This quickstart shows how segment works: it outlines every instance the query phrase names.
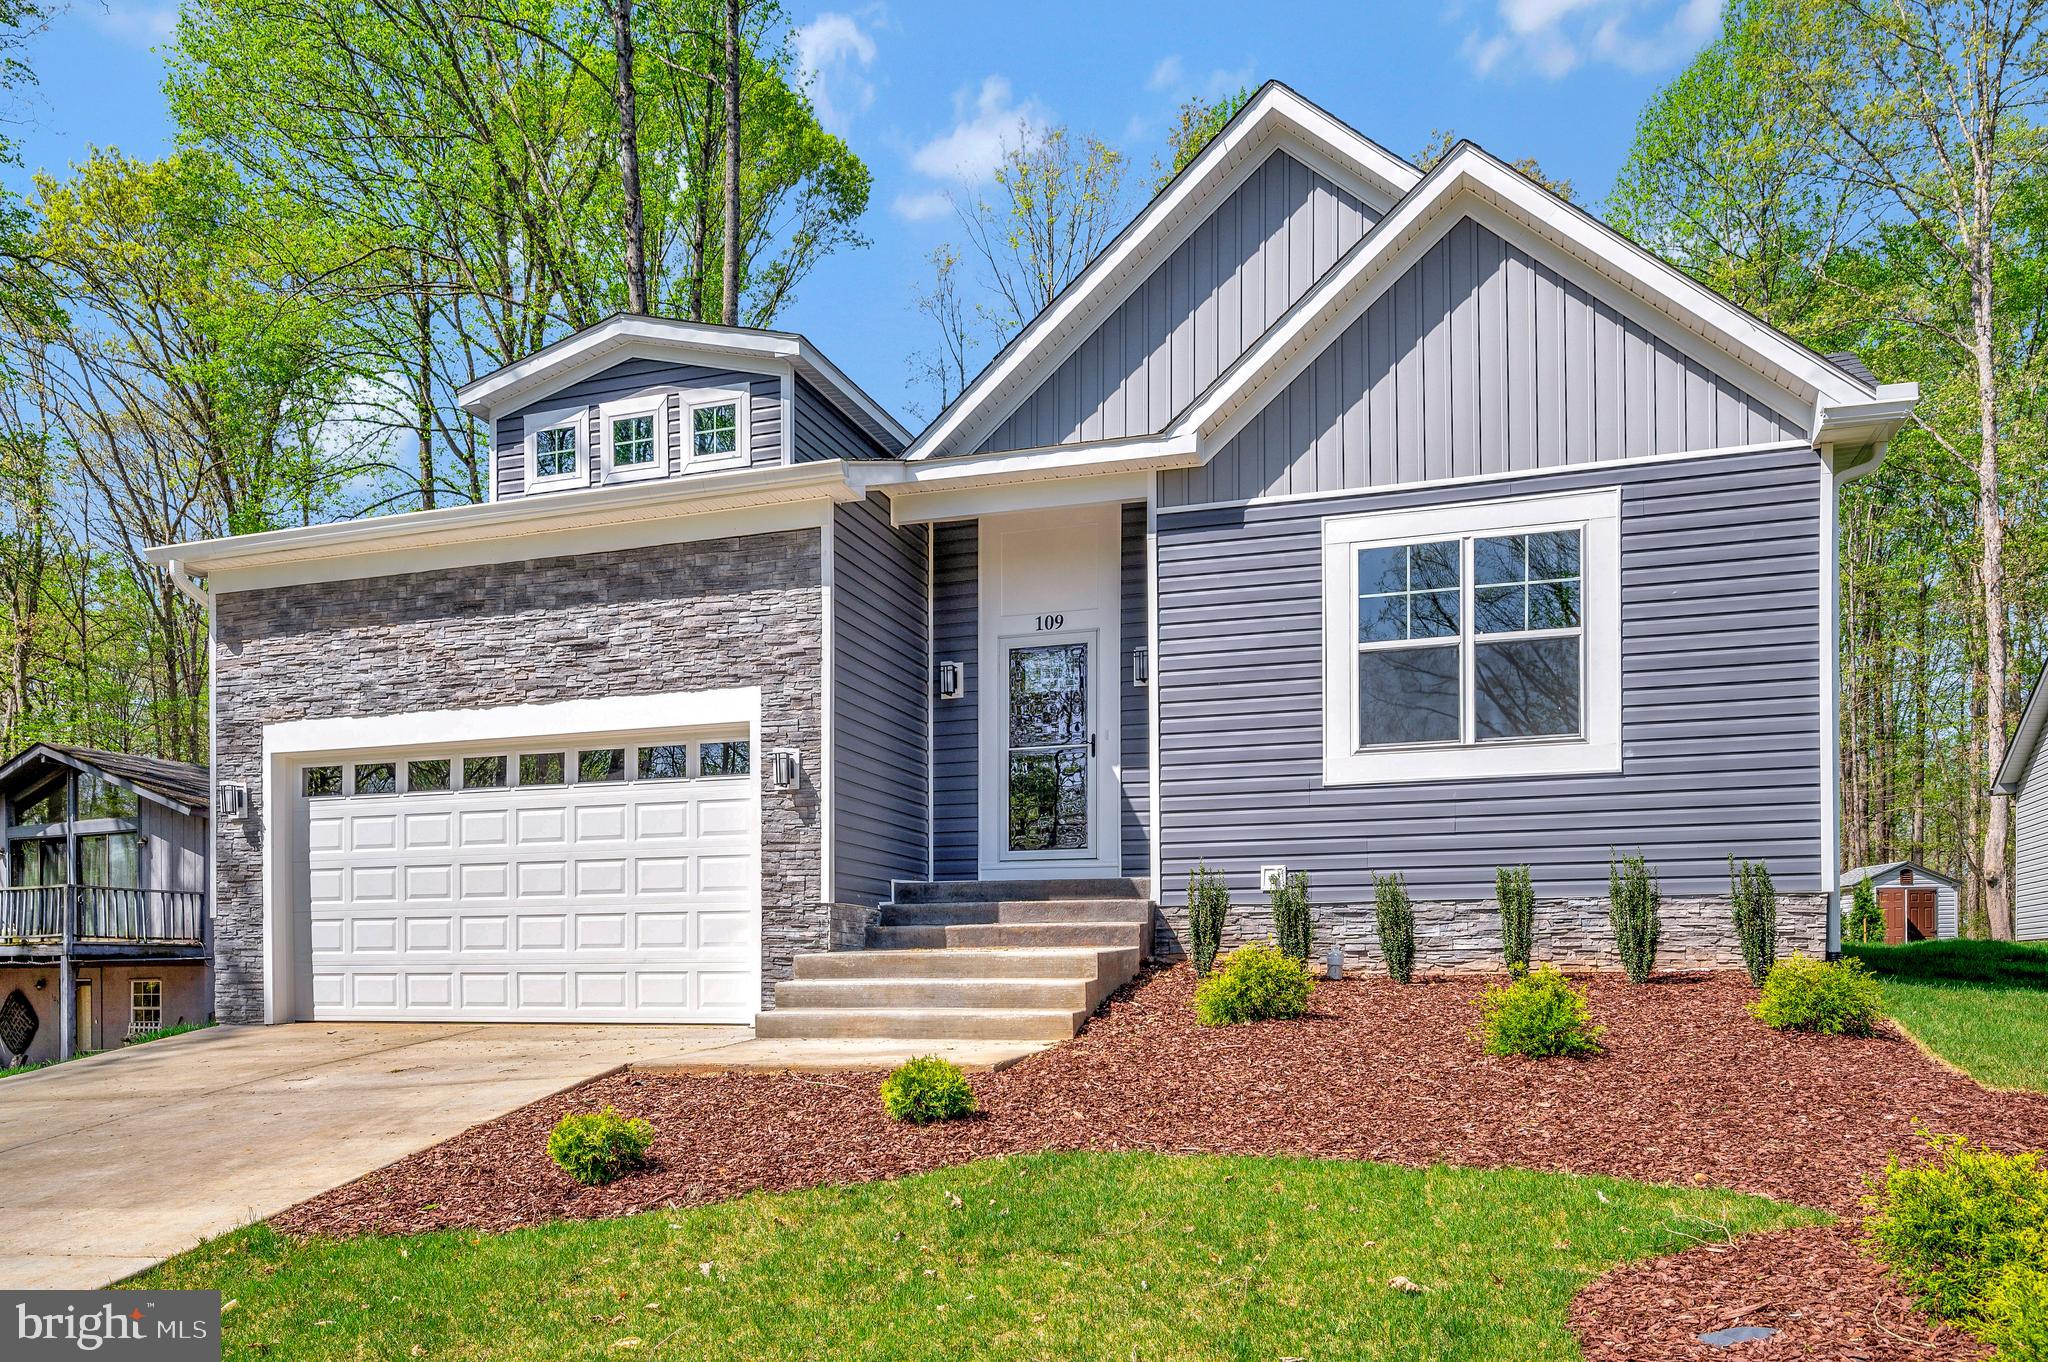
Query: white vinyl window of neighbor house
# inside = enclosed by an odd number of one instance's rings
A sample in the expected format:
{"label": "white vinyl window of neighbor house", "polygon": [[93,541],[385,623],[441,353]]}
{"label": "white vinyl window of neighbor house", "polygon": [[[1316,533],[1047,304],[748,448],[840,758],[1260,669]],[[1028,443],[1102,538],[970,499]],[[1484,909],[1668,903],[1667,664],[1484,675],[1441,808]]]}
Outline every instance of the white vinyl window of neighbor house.
{"label": "white vinyl window of neighbor house", "polygon": [[1324,779],[1329,784],[1400,783],[1620,770],[1620,658],[1619,489],[1334,516],[1324,522]]}
{"label": "white vinyl window of neighbor house", "polygon": [[586,433],[586,411],[581,407],[529,414],[524,421],[524,437],[526,468],[526,493],[543,492],[587,485],[582,456]]}
{"label": "white vinyl window of neighbor house", "polygon": [[604,480],[609,483],[666,476],[668,471],[666,395],[657,394],[604,404],[600,412],[600,428],[604,442]]}
{"label": "white vinyl window of neighbor house", "polygon": [[748,463],[748,430],[749,394],[743,391],[690,392],[684,426],[684,466],[686,471],[742,466]]}
{"label": "white vinyl window of neighbor house", "polygon": [[132,1037],[160,1030],[163,1025],[163,987],[161,979],[131,979],[131,993],[128,1035]]}

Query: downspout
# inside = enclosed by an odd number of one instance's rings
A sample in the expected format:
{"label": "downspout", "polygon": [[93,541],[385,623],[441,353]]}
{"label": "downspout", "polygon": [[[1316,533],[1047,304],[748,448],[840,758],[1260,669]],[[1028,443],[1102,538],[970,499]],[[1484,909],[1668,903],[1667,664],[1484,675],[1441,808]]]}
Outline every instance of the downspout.
{"label": "downspout", "polygon": [[1825,954],[1830,960],[1840,957],[1842,947],[1840,901],[1842,810],[1840,730],[1840,582],[1839,501],[1843,485],[1879,468],[1889,446],[1885,440],[1873,444],[1872,456],[1847,469],[1837,469],[1833,443],[1819,447],[1828,472],[1828,494],[1821,509],[1823,541],[1829,556],[1822,573],[1822,673],[1824,684],[1822,718],[1822,748],[1825,763],[1821,868],[1828,905]]}

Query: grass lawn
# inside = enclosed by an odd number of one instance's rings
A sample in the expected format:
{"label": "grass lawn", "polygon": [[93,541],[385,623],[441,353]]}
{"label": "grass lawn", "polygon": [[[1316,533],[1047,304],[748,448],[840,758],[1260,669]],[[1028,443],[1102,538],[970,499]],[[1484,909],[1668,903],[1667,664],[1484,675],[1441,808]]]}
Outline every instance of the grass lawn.
{"label": "grass lawn", "polygon": [[1859,959],[1881,979],[1892,1017],[1931,1051],[1988,1086],[2048,1091],[2048,950],[2036,944],[1953,939],[1898,946],[1848,945],[1844,953]]}
{"label": "grass lawn", "polygon": [[[1739,1233],[1819,1221],[1822,1214],[1739,1194],[1559,1175],[1281,1159],[1082,1154],[999,1158],[892,1182],[745,1198],[713,1206],[491,1234],[464,1232],[345,1240],[293,1240],[259,1225],[206,1244],[125,1284],[145,1288],[217,1288],[237,1304],[224,1321],[228,1357],[269,1359],[906,1358],[1143,1358],[1412,1357],[1518,1359],[1578,1356],[1566,1317],[1575,1290],[1615,1264]],[[1398,1275],[1428,1289],[1412,1294],[1388,1285]]]}

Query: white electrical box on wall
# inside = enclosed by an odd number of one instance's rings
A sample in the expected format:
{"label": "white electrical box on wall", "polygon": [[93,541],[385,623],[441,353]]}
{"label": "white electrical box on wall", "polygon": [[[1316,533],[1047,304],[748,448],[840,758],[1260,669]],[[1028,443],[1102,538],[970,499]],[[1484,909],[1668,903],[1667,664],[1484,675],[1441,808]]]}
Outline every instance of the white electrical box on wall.
{"label": "white electrical box on wall", "polygon": [[1261,865],[1259,875],[1260,884],[1262,891],[1270,893],[1284,888],[1287,880],[1287,869],[1285,865]]}

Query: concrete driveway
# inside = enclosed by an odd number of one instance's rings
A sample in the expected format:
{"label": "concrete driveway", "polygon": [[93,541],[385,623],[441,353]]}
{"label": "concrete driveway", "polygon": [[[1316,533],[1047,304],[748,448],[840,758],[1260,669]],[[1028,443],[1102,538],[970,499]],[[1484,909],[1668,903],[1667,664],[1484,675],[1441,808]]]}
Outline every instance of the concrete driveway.
{"label": "concrete driveway", "polygon": [[0,1081],[0,1288],[88,1289],[106,1285],[217,1234],[273,1213],[495,1116],[633,1061],[670,1061],[750,1035],[746,1027],[302,1023],[282,1026],[213,1028]]}

